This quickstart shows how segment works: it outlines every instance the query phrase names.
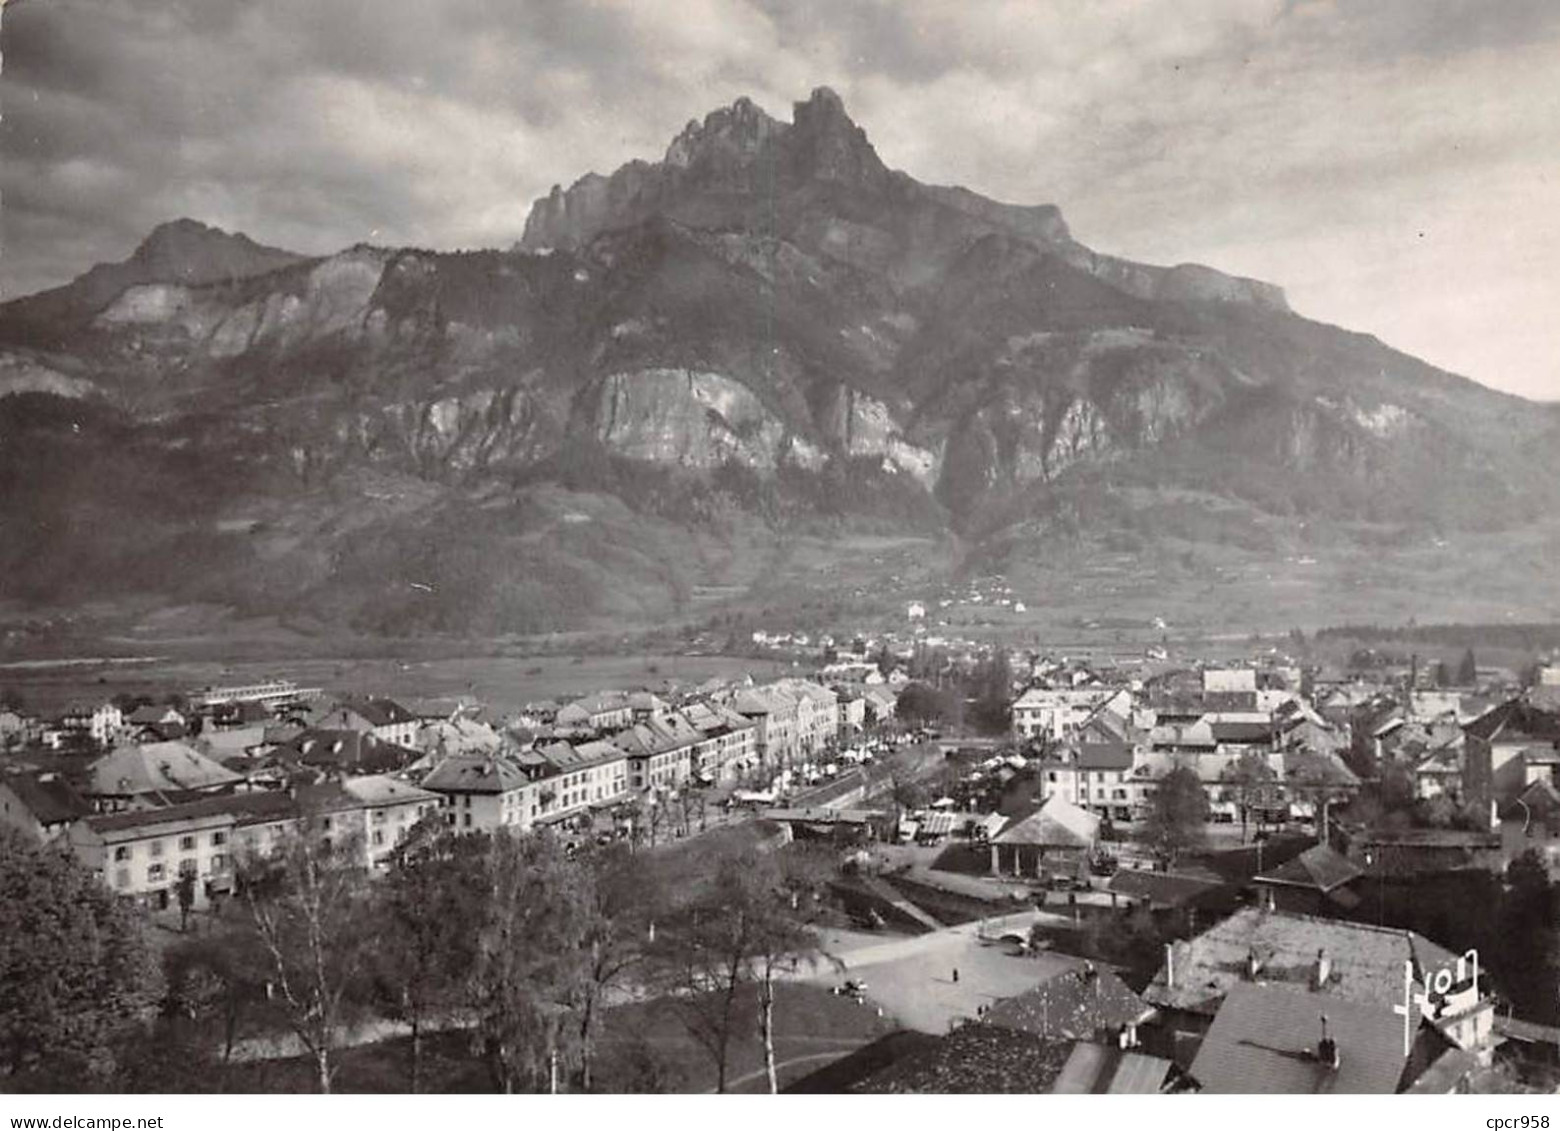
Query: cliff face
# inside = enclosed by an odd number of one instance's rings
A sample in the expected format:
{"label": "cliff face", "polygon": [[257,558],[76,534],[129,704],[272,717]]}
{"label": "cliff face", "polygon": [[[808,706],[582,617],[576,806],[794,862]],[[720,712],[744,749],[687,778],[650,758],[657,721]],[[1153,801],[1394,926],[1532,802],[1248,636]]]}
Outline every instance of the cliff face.
{"label": "cliff face", "polygon": [[[1552,415],[1420,364],[1373,341],[1293,316],[1279,288],[1194,265],[1157,268],[1098,254],[1074,240],[1056,207],[1001,204],[961,188],[926,186],[888,168],[832,91],[818,90],[781,123],[745,99],[686,126],[660,159],[585,178],[536,202],[518,249],[453,254],[361,247],[310,260],[187,222],[159,228],[127,262],[94,269],[67,287],[0,307],[0,392],[91,402],[112,413],[118,470],[80,481],[85,494],[139,478],[165,486],[173,468],[223,467],[235,493],[208,501],[213,512],[271,507],[294,490],[311,499],[352,475],[389,475],[424,489],[529,500],[545,483],[598,492],[699,520],[722,509],[698,493],[717,480],[771,517],[812,507],[861,508],[883,522],[938,515],[976,540],[1027,524],[1066,492],[1126,488],[1237,498],[1272,514],[1393,515],[1417,522],[1486,525],[1517,521],[1556,499],[1555,483],[1528,454],[1553,431]],[[69,441],[54,414],[27,409],[8,425],[39,440],[38,466],[68,466]],[[334,547],[348,525],[325,523],[320,560],[347,569]],[[27,460],[16,459],[12,492],[42,491]],[[769,486],[736,490],[728,471]],[[78,535],[54,531],[63,557]],[[404,546],[390,516],[383,539]],[[168,516],[168,539],[190,531]],[[415,560],[407,570],[454,569]]]}

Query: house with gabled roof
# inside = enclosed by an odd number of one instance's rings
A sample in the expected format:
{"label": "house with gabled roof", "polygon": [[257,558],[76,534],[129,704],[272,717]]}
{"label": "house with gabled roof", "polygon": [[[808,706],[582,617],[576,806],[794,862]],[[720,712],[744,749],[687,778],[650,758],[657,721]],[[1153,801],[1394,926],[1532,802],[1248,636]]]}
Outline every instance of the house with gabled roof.
{"label": "house with gabled roof", "polygon": [[539,814],[539,799],[545,779],[527,770],[515,757],[502,753],[487,754],[458,754],[445,757],[421,781],[422,788],[440,796],[446,824],[456,832],[494,832],[503,828],[528,830]]}
{"label": "house with gabled roof", "polygon": [[1359,896],[1351,886],[1365,873],[1363,868],[1327,844],[1316,844],[1284,863],[1256,875],[1252,881],[1269,908],[1303,914],[1326,914],[1351,909],[1359,904]]}
{"label": "house with gabled roof", "polygon": [[243,781],[243,775],[232,771],[183,742],[173,741],[121,746],[89,764],[83,792],[100,811],[170,804],[217,792],[230,792]]}
{"label": "house with gabled roof", "polygon": [[555,726],[560,730],[589,733],[603,733],[629,726],[633,721],[633,708],[628,695],[620,691],[606,690],[572,701],[559,709],[555,717]]}
{"label": "house with gabled roof", "polygon": [[1059,796],[1046,798],[1030,812],[1013,816],[989,842],[992,873],[1041,877],[1046,871],[1074,874],[1084,866],[1098,839],[1100,820],[1097,816]]}
{"label": "house with gabled roof", "polygon": [[1386,1005],[1337,999],[1319,1003],[1314,995],[1281,986],[1246,984],[1235,986],[1220,1006],[1188,1072],[1202,1092],[1214,1094],[1394,1094],[1413,1082],[1409,1053],[1402,1047],[1402,1020]]}
{"label": "house with gabled roof", "polygon": [[1458,1047],[1476,1050],[1486,1057],[1492,1047],[1493,1003],[1475,979],[1466,960],[1412,931],[1254,907],[1243,908],[1191,939],[1167,944],[1164,962],[1141,996],[1161,1012],[1148,1045],[1188,1066],[1223,1002],[1238,986],[1256,984],[1285,988],[1309,996],[1318,1013],[1327,1011],[1337,999],[1389,1012],[1401,1005],[1397,1031],[1400,1048],[1426,1023]]}
{"label": "house with gabled roof", "polygon": [[74,855],[117,895],[158,910],[171,906],[180,876],[187,874],[195,878],[195,906],[202,907],[215,895],[232,890],[237,852],[248,850],[267,852],[294,831],[301,812],[295,799],[283,792],[259,792],[213,795],[168,806],[91,815],[72,823],[65,839]]}
{"label": "house with gabled roof", "polygon": [[371,774],[334,778],[297,790],[297,799],[302,810],[309,812],[321,835],[339,843],[355,843],[364,869],[384,869],[419,821],[440,811],[442,798],[437,793],[387,775]]}
{"label": "house with gabled roof", "polygon": [[993,1003],[981,1018],[986,1024],[1030,1033],[1049,1040],[1101,1040],[1129,1048],[1137,1043],[1137,1028],[1151,1018],[1155,1011],[1112,971],[1087,962],[1076,968],[1064,970],[1026,991]]}
{"label": "house with gabled roof", "polygon": [[81,796],[60,774],[44,771],[28,773],[0,773],[0,827],[12,828],[31,842],[48,844],[62,836],[73,822],[91,813],[91,802]]}
{"label": "house with gabled roof", "polygon": [[[1560,712],[1542,709],[1521,698],[1513,698],[1465,725],[1464,763],[1465,767],[1464,798],[1483,812],[1489,812],[1493,823],[1497,808],[1519,795],[1534,778],[1548,772],[1560,743]],[[1529,765],[1545,766],[1537,775],[1530,774]]]}

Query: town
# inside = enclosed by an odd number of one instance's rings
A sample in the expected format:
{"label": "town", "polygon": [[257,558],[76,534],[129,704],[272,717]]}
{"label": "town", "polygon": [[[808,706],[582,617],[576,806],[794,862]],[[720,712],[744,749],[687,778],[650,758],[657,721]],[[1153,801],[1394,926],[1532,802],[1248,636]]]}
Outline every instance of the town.
{"label": "town", "polygon": [[11,1083],[70,1091],[96,1073],[119,1090],[373,1089],[408,1056],[410,1090],[642,1090],[1420,1093],[1550,1091],[1560,1082],[1560,667],[1508,672],[1435,660],[1338,668],[1267,650],[1219,659],[1173,656],[1168,648],[1026,649],[927,634],[925,605],[913,602],[899,631],[849,635],[755,632],[754,647],[787,650],[806,673],[597,688],[504,711],[470,697],[394,699],[371,688],[310,688],[288,679],[77,701],[46,711],[9,692],[0,719],[5,960],[44,984],[52,960],[92,968],[76,998],[5,998]]}

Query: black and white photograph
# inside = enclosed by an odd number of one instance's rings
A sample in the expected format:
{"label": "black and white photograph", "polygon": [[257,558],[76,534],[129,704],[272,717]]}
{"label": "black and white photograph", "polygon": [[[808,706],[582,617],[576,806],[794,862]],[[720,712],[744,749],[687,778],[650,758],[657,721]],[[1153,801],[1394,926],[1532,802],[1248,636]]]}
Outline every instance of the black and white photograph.
{"label": "black and white photograph", "polygon": [[[713,1125],[715,1094],[767,1095],[768,1120],[916,1120],[916,1109],[799,1097],[960,1094],[927,1121],[1242,1119],[1283,1127],[1414,1117],[1461,1131],[1544,1131],[1560,1113],[1560,119],[1560,2],[1511,0],[0,0],[0,1114],[11,1128],[189,1131],[370,1120],[385,1130],[485,1119],[644,1120],[621,1097],[661,1093]],[[1437,1108],[1366,1096],[1442,1095]]]}

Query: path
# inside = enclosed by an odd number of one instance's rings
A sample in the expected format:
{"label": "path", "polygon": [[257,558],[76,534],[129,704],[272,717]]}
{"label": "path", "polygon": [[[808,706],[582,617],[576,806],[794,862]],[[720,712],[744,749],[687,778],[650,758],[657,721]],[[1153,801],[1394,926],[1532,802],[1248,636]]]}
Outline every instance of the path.
{"label": "path", "polygon": [[861,873],[858,877],[859,882],[870,892],[919,925],[933,932],[941,930],[944,925],[907,899],[896,889],[878,877],[867,873]]}
{"label": "path", "polygon": [[[794,1040],[810,1040],[835,1043],[837,1047],[828,1051],[804,1054],[776,1062],[776,1079],[782,1081],[786,1070],[797,1065],[819,1061],[832,1062],[871,1042],[850,1038],[790,1038]],[[768,1069],[762,1067],[726,1081],[726,1092],[730,1093],[753,1081],[766,1079]],[[709,1088],[705,1094],[716,1094],[716,1088]]]}

